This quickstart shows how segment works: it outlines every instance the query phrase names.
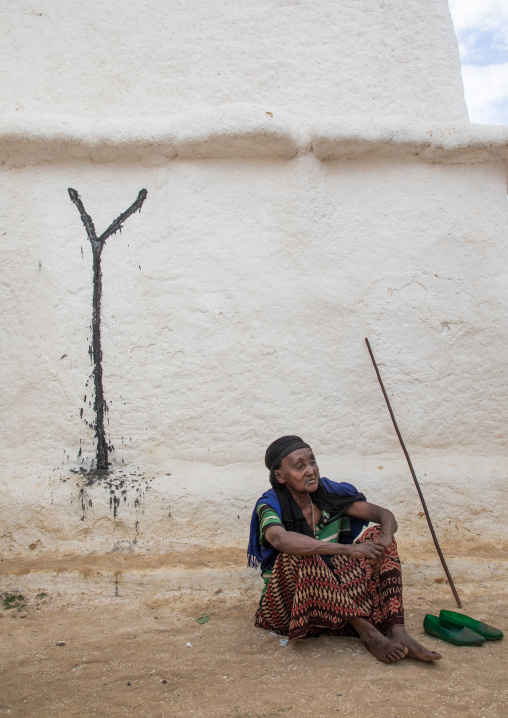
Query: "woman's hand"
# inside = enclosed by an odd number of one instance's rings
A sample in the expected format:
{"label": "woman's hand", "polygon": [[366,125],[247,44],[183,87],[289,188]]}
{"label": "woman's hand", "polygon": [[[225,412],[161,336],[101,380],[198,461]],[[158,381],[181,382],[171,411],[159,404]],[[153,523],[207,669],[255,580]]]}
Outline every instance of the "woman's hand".
{"label": "woman's hand", "polygon": [[385,554],[385,549],[382,545],[369,541],[362,543],[348,545],[349,551],[348,555],[353,558],[363,558],[375,566],[379,565],[383,559]]}
{"label": "woman's hand", "polygon": [[387,551],[393,540],[393,536],[394,535],[381,532],[379,536],[374,543],[383,547],[385,551]]}

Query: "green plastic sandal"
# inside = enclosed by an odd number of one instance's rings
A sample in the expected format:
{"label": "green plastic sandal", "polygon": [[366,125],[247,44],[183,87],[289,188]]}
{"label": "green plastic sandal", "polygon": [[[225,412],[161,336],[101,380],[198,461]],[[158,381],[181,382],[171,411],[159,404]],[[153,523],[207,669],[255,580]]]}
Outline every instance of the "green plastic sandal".
{"label": "green plastic sandal", "polygon": [[502,631],[480,621],[471,618],[463,614],[451,611],[441,610],[439,618],[440,622],[445,621],[454,625],[468,628],[482,636],[487,640],[500,640],[504,637]]}
{"label": "green plastic sandal", "polygon": [[461,627],[432,615],[426,614],[423,624],[425,632],[430,635],[459,646],[480,646],[484,644],[485,638],[467,627]]}

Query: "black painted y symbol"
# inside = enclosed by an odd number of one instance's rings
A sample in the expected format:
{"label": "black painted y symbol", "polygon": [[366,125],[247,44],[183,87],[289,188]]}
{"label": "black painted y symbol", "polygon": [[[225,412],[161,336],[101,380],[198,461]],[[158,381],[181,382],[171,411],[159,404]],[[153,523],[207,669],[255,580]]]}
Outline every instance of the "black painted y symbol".
{"label": "black painted y symbol", "polygon": [[93,371],[95,394],[94,406],[95,416],[95,435],[97,439],[96,459],[97,469],[107,470],[109,464],[108,459],[108,448],[105,433],[104,423],[105,403],[102,374],[101,325],[101,302],[102,286],[101,255],[107,238],[121,229],[124,221],[136,211],[140,211],[147,194],[146,188],[140,191],[136,200],[128,209],[115,219],[104,233],[97,237],[92,219],[86,212],[82,202],[76,190],[69,187],[68,192],[71,199],[78,209],[92,247],[93,259],[93,299],[91,355],[94,367]]}

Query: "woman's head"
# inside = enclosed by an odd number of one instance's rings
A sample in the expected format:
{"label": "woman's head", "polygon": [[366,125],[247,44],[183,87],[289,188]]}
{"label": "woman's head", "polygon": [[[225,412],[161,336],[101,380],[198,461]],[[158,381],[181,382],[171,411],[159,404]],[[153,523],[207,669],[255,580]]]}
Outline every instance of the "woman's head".
{"label": "woman's head", "polygon": [[275,488],[285,484],[291,489],[299,492],[303,491],[312,492],[318,488],[319,470],[311,447],[298,436],[291,435],[282,437],[273,442],[268,448],[265,454],[265,464],[270,472],[270,484]]}

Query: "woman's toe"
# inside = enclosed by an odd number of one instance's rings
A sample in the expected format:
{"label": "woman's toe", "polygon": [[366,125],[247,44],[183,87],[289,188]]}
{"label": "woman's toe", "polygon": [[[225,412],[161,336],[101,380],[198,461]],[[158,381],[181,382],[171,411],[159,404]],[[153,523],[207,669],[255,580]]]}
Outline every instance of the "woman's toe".
{"label": "woman's toe", "polygon": [[396,656],[395,660],[399,660],[404,658],[407,654],[408,650],[406,647],[400,646],[396,648],[395,655]]}

